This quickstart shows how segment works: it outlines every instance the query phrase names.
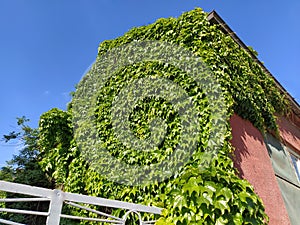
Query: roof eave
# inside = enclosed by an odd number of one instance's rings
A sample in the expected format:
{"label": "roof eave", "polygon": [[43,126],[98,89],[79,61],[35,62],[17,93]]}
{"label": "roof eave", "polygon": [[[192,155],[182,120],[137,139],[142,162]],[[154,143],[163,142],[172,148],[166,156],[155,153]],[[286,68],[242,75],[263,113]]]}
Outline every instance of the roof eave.
{"label": "roof eave", "polygon": [[247,51],[254,61],[258,63],[265,73],[269,74],[275,82],[280,91],[282,91],[287,97],[291,104],[291,108],[294,114],[299,118],[300,118],[300,106],[298,103],[286,90],[279,82],[264,65],[256,56],[235,33],[226,23],[219,15],[214,9],[213,11],[209,13],[207,17],[208,21],[214,24],[218,24],[223,32],[224,33],[230,35],[231,38],[241,47]]}

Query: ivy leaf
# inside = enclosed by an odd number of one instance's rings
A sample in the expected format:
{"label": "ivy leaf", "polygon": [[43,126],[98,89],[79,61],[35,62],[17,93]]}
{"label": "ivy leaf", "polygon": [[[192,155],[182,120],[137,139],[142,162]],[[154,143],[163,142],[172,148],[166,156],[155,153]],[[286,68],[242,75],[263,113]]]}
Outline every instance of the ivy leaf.
{"label": "ivy leaf", "polygon": [[173,207],[176,208],[180,209],[178,210],[181,211],[183,207],[187,207],[187,204],[185,196],[177,195],[174,199],[174,203]]}
{"label": "ivy leaf", "polygon": [[226,213],[225,212],[225,210],[228,210],[230,213],[230,208],[227,202],[228,201],[222,200],[218,200],[215,202],[214,203],[215,208],[220,209],[222,214]]}
{"label": "ivy leaf", "polygon": [[219,191],[217,192],[216,197],[224,196],[224,197],[227,202],[233,198],[233,194],[231,190],[229,188],[225,187],[223,188]]}
{"label": "ivy leaf", "polygon": [[228,224],[228,219],[222,218],[224,217],[219,217],[216,222],[215,225],[223,225]]}
{"label": "ivy leaf", "polygon": [[198,196],[200,192],[200,188],[198,184],[197,178],[193,177],[192,176],[186,184],[185,183],[182,189],[183,191],[188,193],[189,195],[190,197],[194,191]]}

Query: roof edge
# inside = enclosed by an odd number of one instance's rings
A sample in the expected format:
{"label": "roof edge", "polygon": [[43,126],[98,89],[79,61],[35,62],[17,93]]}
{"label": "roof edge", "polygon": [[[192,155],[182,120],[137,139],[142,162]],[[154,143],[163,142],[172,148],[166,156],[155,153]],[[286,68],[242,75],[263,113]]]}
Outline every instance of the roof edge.
{"label": "roof edge", "polygon": [[275,82],[280,91],[282,91],[287,97],[291,104],[291,108],[293,112],[299,119],[299,120],[294,121],[298,124],[300,120],[300,106],[299,104],[279,82],[264,65],[257,57],[245,44],[235,33],[226,23],[219,15],[214,9],[213,11],[212,11],[208,14],[207,19],[210,23],[214,24],[218,24],[223,32],[224,33],[230,35],[231,38],[241,47],[249,53],[249,54],[254,61],[259,64],[263,71],[271,76]]}

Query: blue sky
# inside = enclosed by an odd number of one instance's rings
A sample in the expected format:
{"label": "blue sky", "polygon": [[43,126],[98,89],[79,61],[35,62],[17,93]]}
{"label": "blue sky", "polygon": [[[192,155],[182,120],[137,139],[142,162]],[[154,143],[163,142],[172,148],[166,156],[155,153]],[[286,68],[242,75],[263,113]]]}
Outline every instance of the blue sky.
{"label": "blue sky", "polygon": [[[34,0],[0,0],[0,75],[1,79],[0,88],[0,135],[6,134],[10,131],[16,129],[16,117],[25,116],[32,120],[30,126],[37,127],[39,116],[53,107],[64,109],[70,100],[69,94],[87,69],[95,59],[99,43],[105,40],[115,38],[122,35],[131,28],[152,23],[159,18],[165,17],[177,17],[184,12],[199,7],[208,12],[215,9],[227,23],[247,45],[252,46],[259,54],[259,58],[277,79],[296,100],[300,102],[299,76],[300,52],[300,0],[279,1],[275,0],[260,1],[256,0],[249,1],[231,0],[222,1],[212,0],[100,0],[46,0],[42,1]],[[18,146],[0,143],[0,167],[17,152]]]}

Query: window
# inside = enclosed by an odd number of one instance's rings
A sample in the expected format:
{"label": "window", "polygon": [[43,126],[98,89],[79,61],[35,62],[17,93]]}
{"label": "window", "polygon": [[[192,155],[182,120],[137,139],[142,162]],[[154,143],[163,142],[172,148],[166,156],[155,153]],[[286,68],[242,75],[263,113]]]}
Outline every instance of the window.
{"label": "window", "polygon": [[[276,138],[272,135],[271,134],[267,134],[265,138],[266,145],[269,153],[274,171],[276,175],[277,176],[289,181],[290,182],[296,185],[300,185],[300,174],[299,176],[300,168],[300,164],[298,154],[289,147],[283,144]],[[297,172],[296,169],[296,165],[297,167]]]}
{"label": "window", "polygon": [[265,141],[272,164],[277,181],[290,219],[291,225],[299,225],[300,199],[300,155],[297,150],[285,145],[272,135],[270,134],[266,134]]}
{"label": "window", "polygon": [[297,176],[300,183],[300,158],[293,153],[290,153],[291,158],[292,162],[293,165]]}

